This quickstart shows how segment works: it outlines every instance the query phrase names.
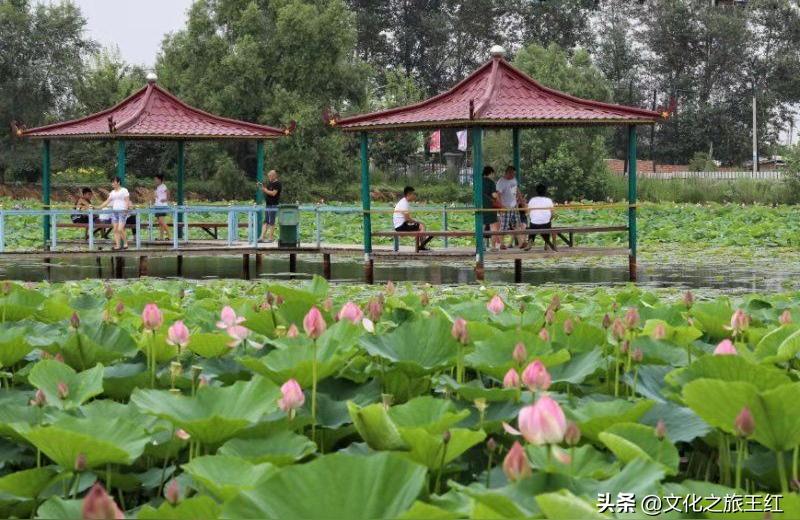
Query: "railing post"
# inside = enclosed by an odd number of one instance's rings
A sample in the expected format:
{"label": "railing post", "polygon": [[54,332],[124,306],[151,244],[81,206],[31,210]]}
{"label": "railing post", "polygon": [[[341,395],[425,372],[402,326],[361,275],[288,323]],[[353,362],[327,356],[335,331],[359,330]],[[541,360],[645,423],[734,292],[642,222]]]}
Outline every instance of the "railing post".
{"label": "railing post", "polygon": [[629,280],[635,282],[637,277],[637,213],[636,209],[637,199],[637,136],[635,125],[628,126],[628,162],[629,166],[628,183],[628,204],[629,202],[628,217],[629,263]]}
{"label": "railing post", "polygon": [[[442,208],[442,230],[446,232],[448,231],[448,219],[447,206],[445,203]],[[444,247],[447,248],[449,247],[449,237],[445,235],[444,238]]]}
{"label": "railing post", "polygon": [[227,220],[228,224],[227,229],[227,245],[230,247],[233,243],[233,235],[235,223],[234,222],[234,211],[229,207],[227,214]]}
{"label": "railing post", "polygon": [[141,249],[141,215],[140,210],[135,210],[135,229],[134,227],[135,235],[135,245],[136,249]]}
{"label": "railing post", "polygon": [[93,209],[89,209],[88,214],[88,244],[89,250],[95,250],[94,237],[94,213]]}
{"label": "railing post", "polygon": [[189,243],[189,230],[188,215],[186,206],[182,206],[181,210],[182,210],[183,237],[185,243]]}
{"label": "railing post", "polygon": [[316,247],[319,248],[321,247],[322,235],[321,229],[322,225],[321,214],[319,210],[319,207],[315,207],[315,233]]}
{"label": "railing post", "polygon": [[153,240],[153,214],[152,212],[148,212],[148,239],[151,243]]}
{"label": "railing post", "polygon": [[173,211],[173,249],[179,249],[179,227],[180,229],[178,218],[179,213],[178,212],[178,206],[176,205]]}
{"label": "railing post", "polygon": [[5,248],[4,246],[5,236],[5,211],[2,209],[0,209],[0,253],[4,252]]}
{"label": "railing post", "polygon": [[50,250],[55,250],[57,246],[57,214],[53,214],[52,210],[48,208],[47,212],[49,216],[50,226]]}

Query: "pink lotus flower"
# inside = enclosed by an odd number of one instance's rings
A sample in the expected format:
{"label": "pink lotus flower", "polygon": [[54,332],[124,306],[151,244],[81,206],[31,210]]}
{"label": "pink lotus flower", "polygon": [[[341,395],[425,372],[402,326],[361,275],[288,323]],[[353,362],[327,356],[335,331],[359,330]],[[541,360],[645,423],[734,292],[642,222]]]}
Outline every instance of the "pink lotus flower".
{"label": "pink lotus flower", "polygon": [[626,329],[624,323],[618,318],[616,318],[611,326],[612,330],[612,334],[615,339],[620,340],[624,339],[626,333]]}
{"label": "pink lotus flower", "polygon": [[690,308],[693,304],[695,299],[693,294],[691,291],[687,291],[684,295],[682,299],[683,304],[687,307]]}
{"label": "pink lotus flower", "polygon": [[161,311],[155,303],[148,303],[144,308],[141,316],[144,328],[152,331],[160,328],[163,323],[163,316]]}
{"label": "pink lotus flower", "polygon": [[80,324],[80,319],[77,313],[78,312],[73,312],[73,313],[70,319],[70,324],[72,328],[77,329],[79,328]]}
{"label": "pink lotus flower", "polygon": [[281,410],[293,417],[296,409],[300,408],[305,403],[305,397],[299,383],[294,379],[290,379],[281,386],[281,392],[282,396],[278,401],[278,405]]}
{"label": "pink lotus flower", "polygon": [[625,325],[629,330],[636,328],[640,320],[640,316],[637,307],[632,307],[627,310],[625,317]]}
{"label": "pink lotus flower", "polygon": [[665,423],[663,419],[659,419],[656,424],[655,429],[655,434],[658,439],[662,440],[666,437],[667,433],[667,428]]}
{"label": "pink lotus flower", "polygon": [[233,308],[229,306],[225,306],[221,311],[220,316],[220,321],[217,322],[216,326],[221,329],[228,329],[238,325],[245,321],[245,317],[237,316]]}
{"label": "pink lotus flower", "polygon": [[489,312],[495,315],[499,314],[504,311],[505,305],[503,301],[499,295],[494,295],[487,304],[487,308]]}
{"label": "pink lotus flower", "polygon": [[66,383],[62,381],[57,384],[57,394],[60,399],[64,400],[68,398],[69,394],[69,388]]}
{"label": "pink lotus flower", "polygon": [[124,520],[125,516],[111,496],[110,497],[100,482],[96,482],[90,490],[83,500],[81,513],[84,520]]}
{"label": "pink lotus flower", "polygon": [[229,347],[234,348],[241,344],[250,334],[250,330],[243,326],[239,325],[233,325],[235,326],[228,327],[226,331],[228,335],[233,341],[229,342],[228,345]]}
{"label": "pink lotus flower", "polygon": [[465,345],[469,342],[467,322],[461,317],[455,319],[451,331],[451,333],[454,339],[463,345]]}
{"label": "pink lotus flower", "polygon": [[662,323],[657,323],[653,329],[651,335],[652,339],[657,340],[663,340],[666,336],[666,326]]}
{"label": "pink lotus flower", "polygon": [[782,325],[788,325],[792,323],[792,316],[789,310],[788,309],[783,311],[779,318],[779,323]]}
{"label": "pink lotus flower", "polygon": [[37,389],[34,395],[34,398],[30,400],[29,404],[32,406],[36,406],[41,407],[45,405],[47,401],[45,393],[41,389]]}
{"label": "pink lotus flower", "polygon": [[372,321],[375,322],[379,321],[381,316],[383,312],[383,304],[379,298],[371,298],[367,305],[367,313]]}
{"label": "pink lotus flower", "polygon": [[184,348],[189,342],[190,332],[182,320],[178,320],[169,327],[166,342],[171,345],[175,345]]}
{"label": "pink lotus flower", "polygon": [[738,353],[734,345],[730,339],[725,339],[718,344],[713,353],[715,355],[737,355]]}
{"label": "pink lotus flower", "polygon": [[526,367],[522,374],[522,381],[532,392],[547,390],[551,384],[551,377],[543,363],[539,360],[535,360]]}
{"label": "pink lotus flower", "polygon": [[567,426],[566,418],[559,404],[548,396],[544,395],[538,399],[535,404],[524,407],[520,412],[518,418],[518,431],[506,423],[502,424],[506,431],[514,435],[521,435],[529,442],[536,445],[551,444],[559,444],[564,438]]}
{"label": "pink lotus flower", "polygon": [[743,311],[741,309],[737,309],[733,314],[731,318],[730,329],[736,333],[741,332],[745,330],[749,327],[750,319],[748,315]]}
{"label": "pink lotus flower", "polygon": [[612,321],[611,322],[611,318],[608,313],[606,313],[603,318],[602,322],[602,326],[604,329],[608,329],[611,325]]}
{"label": "pink lotus flower", "polygon": [[503,387],[508,389],[509,388],[519,388],[521,384],[520,378],[517,372],[514,368],[510,368],[503,378]]}
{"label": "pink lotus flower", "polygon": [[322,306],[323,310],[327,312],[330,312],[333,308],[333,300],[329,297],[323,301]]}
{"label": "pink lotus flower", "polygon": [[749,408],[744,406],[734,421],[734,430],[737,435],[741,437],[749,437],[755,432],[755,423],[754,418]]}
{"label": "pink lotus flower", "polygon": [[577,445],[581,437],[581,433],[580,429],[576,423],[570,421],[567,425],[565,432],[564,439],[565,443],[569,446],[573,446]]}
{"label": "pink lotus flower", "polygon": [[631,360],[635,363],[641,363],[643,360],[643,353],[642,349],[637,347],[631,353]]}
{"label": "pink lotus flower", "polygon": [[502,465],[503,470],[508,480],[514,482],[528,477],[532,475],[532,471],[528,459],[522,446],[519,442],[515,441],[505,458]]}
{"label": "pink lotus flower", "polygon": [[348,320],[354,324],[358,324],[363,318],[364,314],[360,307],[352,301],[348,301],[341,309],[337,316],[338,320]]}
{"label": "pink lotus flower", "polygon": [[175,505],[180,502],[181,498],[181,494],[180,487],[176,479],[173,478],[164,490],[164,494],[165,498],[170,504]]}
{"label": "pink lotus flower", "polygon": [[518,342],[515,346],[512,355],[513,360],[517,363],[521,365],[527,361],[528,354],[524,344],[522,342]]}
{"label": "pink lotus flower", "polygon": [[546,324],[548,325],[552,324],[555,320],[555,312],[550,308],[548,308],[545,313],[544,318]]}
{"label": "pink lotus flower", "polygon": [[539,339],[547,344],[550,340],[550,335],[547,329],[543,328],[539,331],[538,335]]}
{"label": "pink lotus flower", "polygon": [[116,306],[115,307],[115,312],[119,315],[120,315],[124,312],[125,308],[125,305],[121,302],[117,302]]}
{"label": "pink lotus flower", "polygon": [[175,434],[174,432],[175,437],[181,440],[185,441],[190,439],[191,435],[183,429],[178,428],[180,429],[175,430]]}
{"label": "pink lotus flower", "polygon": [[74,465],[74,470],[78,472],[86,471],[87,465],[87,457],[85,453],[80,452],[76,457]]}
{"label": "pink lotus flower", "polygon": [[572,319],[568,318],[564,321],[563,325],[563,329],[564,333],[568,336],[571,335],[574,330],[574,323]]}
{"label": "pink lotus flower", "polygon": [[385,290],[386,294],[390,296],[394,294],[396,290],[395,285],[391,280],[388,280],[385,286]]}
{"label": "pink lotus flower", "polygon": [[297,327],[293,322],[288,329],[287,332],[286,337],[289,338],[294,338],[298,337],[299,333],[299,331]]}
{"label": "pink lotus flower", "polygon": [[312,306],[304,318],[303,323],[305,331],[309,338],[313,339],[317,339],[324,333],[327,327],[326,323],[320,311],[316,306]]}

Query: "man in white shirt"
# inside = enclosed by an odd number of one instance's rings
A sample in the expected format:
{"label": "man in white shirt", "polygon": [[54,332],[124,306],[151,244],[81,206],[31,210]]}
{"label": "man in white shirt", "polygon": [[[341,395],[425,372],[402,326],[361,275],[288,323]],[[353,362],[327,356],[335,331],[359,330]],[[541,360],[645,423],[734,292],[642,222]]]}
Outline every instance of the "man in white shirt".
{"label": "man in white shirt", "polygon": [[[164,178],[162,174],[157,174],[155,177],[156,186],[154,192],[154,208],[167,208],[169,201],[169,190],[164,182]],[[157,220],[159,231],[159,240],[165,240],[169,235],[169,230],[165,220],[168,212],[164,211],[155,213]]]}
{"label": "man in white shirt", "polygon": [[[514,231],[519,230],[521,222],[518,209],[518,186],[516,178],[516,172],[514,166],[507,166],[504,176],[497,181],[496,185],[503,211],[500,213],[501,231]],[[516,242],[519,246],[521,242],[519,235],[513,235],[510,245]],[[506,249],[505,240],[501,239],[501,249]]]}
{"label": "man in white shirt", "polygon": [[[552,209],[554,206],[553,200],[547,196],[547,187],[541,183],[535,186],[536,196],[532,197],[528,203],[529,213],[529,224],[528,229],[534,230],[541,229],[550,229],[552,226],[553,213]],[[545,250],[549,245],[550,249],[556,250],[555,246],[550,233],[542,233],[541,235],[545,242]],[[537,235],[531,234],[527,249],[530,249]]]}
{"label": "man in white shirt", "polygon": [[[396,232],[422,232],[426,229],[422,223],[413,219],[410,213],[410,203],[416,199],[415,189],[410,186],[406,186],[403,193],[405,195],[399,200],[394,209],[393,218],[393,226]],[[423,251],[428,251],[427,244],[434,238],[430,236],[425,237],[421,236],[417,236],[418,250]]]}

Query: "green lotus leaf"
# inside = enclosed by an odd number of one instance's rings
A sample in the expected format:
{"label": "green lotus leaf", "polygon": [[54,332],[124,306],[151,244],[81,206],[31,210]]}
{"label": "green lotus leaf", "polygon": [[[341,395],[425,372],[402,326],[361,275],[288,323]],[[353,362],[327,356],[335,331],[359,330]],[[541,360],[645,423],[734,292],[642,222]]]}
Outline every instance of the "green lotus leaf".
{"label": "green lotus leaf", "polygon": [[82,517],[82,499],[72,500],[66,500],[54,495],[44,502],[37,510],[36,515],[36,519],[57,520],[74,520]]}
{"label": "green lotus leaf", "polygon": [[147,333],[140,335],[138,342],[138,347],[145,355],[149,359],[153,354],[157,363],[164,363],[176,359],[178,352],[178,346],[167,343],[167,339],[166,332],[156,332],[155,334]]}
{"label": "green lotus leaf", "polygon": [[235,438],[228,441],[218,449],[218,454],[238,457],[254,464],[269,463],[279,466],[288,465],[300,460],[315,452],[317,446],[305,436],[284,429],[264,438]]}
{"label": "green lotus leaf", "polygon": [[70,416],[63,416],[49,425],[43,426],[14,425],[20,435],[63,468],[72,469],[79,454],[83,454],[86,459],[86,467],[90,469],[103,466],[108,463],[117,464],[130,464],[140,456],[149,438],[139,424],[124,418],[106,418],[96,417],[78,418]]}
{"label": "green lotus leaf", "polygon": [[195,333],[190,336],[190,340],[188,345],[188,349],[196,354],[205,358],[211,358],[223,356],[231,351],[229,345],[231,338],[224,334],[220,333]]}
{"label": "green lotus leaf", "polygon": [[242,325],[258,334],[269,337],[274,336],[274,332],[276,325],[273,312],[270,310],[265,310],[257,311],[249,307],[244,311],[245,321]]}
{"label": "green lotus leaf", "polygon": [[552,456],[550,446],[543,446],[527,445],[526,450],[533,469],[539,469],[554,473],[559,473],[577,478],[609,479],[619,471],[620,462],[607,453],[600,451],[590,444],[586,444],[568,450],[571,456],[571,463],[563,464]]}
{"label": "green lotus leaf", "polygon": [[370,448],[377,450],[402,450],[407,448],[396,425],[389,416],[385,406],[379,403],[361,407],[352,402],[348,402],[348,409],[355,428]]}
{"label": "green lotus leaf", "polygon": [[63,356],[66,363],[77,369],[84,370],[99,363],[107,365],[119,359],[134,356],[137,350],[137,345],[128,331],[114,324],[103,322],[99,325],[91,327],[83,326],[75,333],[70,334],[66,342],[57,349]]}
{"label": "green lotus leaf", "polygon": [[458,346],[451,334],[451,324],[447,319],[441,316],[432,315],[427,319],[419,319],[405,322],[390,333],[379,335],[369,335],[361,338],[361,343],[370,355],[382,358],[396,364],[400,368],[411,373],[421,375],[449,365],[453,363],[458,353]]}
{"label": "green lotus leaf", "polygon": [[0,501],[24,501],[38,498],[40,494],[54,478],[56,474],[55,468],[45,467],[18,471],[14,473],[8,474],[0,478]]}
{"label": "green lotus leaf", "polygon": [[790,449],[800,443],[800,402],[797,398],[800,387],[800,383],[792,383],[768,390],[761,390],[754,384],[737,381],[724,381],[712,379],[698,379],[686,385],[683,390],[683,398],[687,405],[708,423],[729,433],[735,433],[734,424],[737,416],[745,406],[751,410],[755,424],[755,429],[752,438],[768,448],[777,451]]}
{"label": "green lotus leaf", "polygon": [[[534,506],[534,510],[538,507],[534,504],[526,504],[512,496],[512,486],[506,486],[502,488],[489,490],[483,487],[473,486],[468,486],[452,483],[451,487],[460,494],[470,499],[469,518],[515,519],[520,518],[529,518],[533,516],[533,512],[527,506]],[[529,478],[522,481],[529,485],[533,479]],[[468,515],[462,515],[457,518],[463,518]]]}
{"label": "green lotus leaf", "polygon": [[146,505],[140,509],[137,519],[160,520],[195,520],[199,519],[208,520],[214,520],[220,517],[221,507],[214,500],[207,496],[196,496],[183,500],[174,506],[165,501],[156,509],[149,505]]}
{"label": "green lotus leaf", "polygon": [[395,454],[381,453],[369,456],[358,456],[339,453],[321,457],[307,464],[287,466],[259,484],[254,490],[243,491],[240,495],[225,504],[223,510],[223,518],[255,518],[278,519],[301,518],[328,518],[332,515],[350,520],[385,519],[396,518],[411,507],[425,485],[426,475],[425,468]]}
{"label": "green lotus leaf", "polygon": [[457,411],[452,401],[440,399],[429,396],[420,396],[402,405],[392,406],[388,411],[388,415],[398,428],[422,428],[432,433],[441,433],[465,419],[470,413],[466,410]]}
{"label": "green lotus leaf", "polygon": [[661,464],[668,475],[676,475],[678,471],[679,459],[678,451],[668,438],[659,440],[656,436],[654,428],[645,425],[632,423],[617,423],[599,434],[599,438],[623,463],[627,463],[636,458],[642,458]]}
{"label": "green lotus leaf", "polygon": [[[778,351],[781,346],[790,336],[794,336],[797,331],[800,331],[800,326],[794,324],[790,324],[775,329],[763,336],[756,346],[754,354],[759,363],[768,364],[779,362]],[[783,348],[785,352],[789,345]]]}
{"label": "green lotus leaf", "polygon": [[693,411],[687,407],[681,406],[670,401],[656,403],[641,419],[641,423],[655,427],[660,419],[665,425],[668,438],[674,442],[690,442],[696,438],[701,438],[708,434],[713,428],[701,418]]}
{"label": "green lotus leaf", "polygon": [[127,400],[135,388],[148,386],[150,381],[150,376],[145,364],[146,363],[118,363],[111,366],[105,367],[103,374],[103,383],[105,395],[114,399]]}
{"label": "green lotus leaf", "polygon": [[29,342],[27,338],[28,334],[27,328],[23,326],[14,326],[0,329],[0,367],[11,367],[23,359],[36,347]]}
{"label": "green lotus leaf", "polygon": [[[103,392],[103,377],[104,369],[102,365],[98,364],[92,369],[77,373],[69,366],[64,363],[53,360],[41,360],[34,365],[28,377],[30,384],[44,392],[48,404],[62,409],[72,409],[76,408],[93,397]],[[68,392],[66,398],[59,397],[59,387],[62,383],[66,385]]]}
{"label": "green lotus leaf", "polygon": [[446,510],[436,506],[420,501],[416,501],[409,509],[398,517],[399,520],[455,520],[461,517],[458,513]]}
{"label": "green lotus leaf", "polygon": [[552,341],[565,348],[570,352],[575,354],[592,351],[596,348],[601,347],[606,343],[606,335],[603,329],[583,321],[574,322],[571,334],[567,335],[563,330],[563,322],[558,326],[553,328],[553,337]]}
{"label": "green lotus leaf", "polygon": [[751,363],[740,356],[720,356],[708,355],[700,358],[687,367],[674,370],[665,376],[665,381],[674,387],[680,388],[692,381],[703,378],[710,379],[717,379],[725,381],[735,381],[748,382],[763,390],[777,387],[791,382],[790,378],[782,371],[774,367]]}
{"label": "green lotus leaf", "polygon": [[268,380],[258,376],[245,383],[241,381],[226,387],[201,387],[193,398],[165,391],[136,389],[131,396],[131,402],[140,409],[142,413],[153,415],[169,421],[176,427],[186,430],[194,439],[204,444],[217,445],[233,437],[238,433],[259,421],[262,416],[277,409],[277,400],[280,395],[279,388]]}
{"label": "green lotus leaf", "polygon": [[537,335],[530,332],[515,330],[501,331],[496,329],[490,336],[474,342],[475,349],[464,358],[467,365],[501,380],[509,369],[517,365],[512,356],[516,344],[521,342],[525,345],[528,355],[528,360],[540,359],[546,365],[551,366],[562,363],[569,359],[569,353],[564,349],[556,359],[554,355],[552,345],[541,340]]}
{"label": "green lotus leaf", "polygon": [[731,318],[734,311],[729,302],[725,299],[719,299],[719,300],[699,302],[694,304],[691,310],[691,314],[700,325],[712,341],[719,341],[730,336],[730,331],[725,327],[729,327]]}
{"label": "green lotus leaf", "polygon": [[576,496],[569,491],[565,489],[557,492],[545,493],[536,496],[536,501],[546,518],[556,520],[571,518],[578,518],[590,520],[609,518],[598,512],[596,505]]}
{"label": "green lotus leaf", "polygon": [[347,404],[350,400],[359,406],[364,406],[381,400],[381,382],[377,379],[371,379],[367,383],[359,385],[342,378],[329,378],[321,383],[318,388],[317,401],[317,422],[327,428],[334,429],[351,422]]}
{"label": "green lotus leaf", "polygon": [[190,462],[181,466],[184,471],[190,475],[195,482],[201,485],[221,501],[226,501],[236,496],[240,491],[254,489],[261,480],[277,471],[276,467],[268,463],[254,464],[238,457],[226,455],[211,455],[192,458]]}
{"label": "green lotus leaf", "polygon": [[635,458],[625,466],[612,477],[606,480],[598,481],[588,479],[575,482],[577,489],[581,495],[595,498],[602,493],[607,493],[612,497],[616,497],[620,493],[632,493],[636,496],[642,496],[652,493],[657,493],[661,487],[661,482],[665,475],[663,465],[643,458]]}
{"label": "green lotus leaf", "polygon": [[18,424],[27,425],[33,425],[41,423],[45,416],[45,409],[33,406],[5,402],[0,405],[0,436],[6,437],[15,442],[25,442],[25,439],[18,432]]}
{"label": "green lotus leaf", "polygon": [[481,442],[487,437],[483,430],[476,431],[462,428],[453,428],[449,430],[450,438],[449,442],[445,442],[443,433],[432,433],[424,428],[399,428],[401,437],[411,449],[403,454],[414,461],[424,465],[430,469],[435,469],[454,460],[469,449]]}
{"label": "green lotus leaf", "polygon": [[517,394],[517,390],[512,388],[493,387],[489,388],[484,387],[480,380],[476,379],[460,384],[450,376],[442,375],[438,380],[442,385],[463,399],[471,402],[477,399],[484,399],[490,402],[499,402],[513,400]]}
{"label": "green lotus leaf", "polygon": [[0,298],[0,323],[18,321],[31,317],[45,300],[45,296],[38,291],[26,289],[16,284],[12,284],[9,292],[7,296]]}
{"label": "green lotus leaf", "polygon": [[603,367],[603,354],[600,348],[593,349],[573,356],[570,360],[563,364],[551,368],[550,372],[553,383],[562,382],[577,384],[583,383],[586,378],[590,376]]}
{"label": "green lotus leaf", "polygon": [[69,319],[75,311],[69,304],[67,297],[62,294],[57,294],[44,301],[39,309],[35,312],[34,317],[36,320],[44,323],[58,323]]}
{"label": "green lotus leaf", "polygon": [[595,442],[599,439],[598,434],[614,424],[624,422],[636,422],[655,404],[648,400],[633,402],[617,399],[610,401],[598,401],[584,400],[582,404],[571,413],[572,417],[579,426],[583,436]]}

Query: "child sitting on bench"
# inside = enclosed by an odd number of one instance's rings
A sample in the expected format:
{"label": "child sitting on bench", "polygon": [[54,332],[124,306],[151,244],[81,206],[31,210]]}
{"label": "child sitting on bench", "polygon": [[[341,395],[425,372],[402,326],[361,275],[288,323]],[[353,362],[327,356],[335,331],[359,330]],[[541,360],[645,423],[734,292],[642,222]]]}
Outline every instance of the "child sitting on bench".
{"label": "child sitting on bench", "polygon": [[[410,203],[416,199],[415,189],[410,186],[406,186],[403,193],[404,195],[396,205],[394,209],[393,218],[393,226],[396,232],[424,232],[425,228],[422,223],[411,218],[410,211]],[[431,236],[419,236],[417,238],[419,245],[417,250],[424,251],[428,251],[427,244],[434,238]]]}

